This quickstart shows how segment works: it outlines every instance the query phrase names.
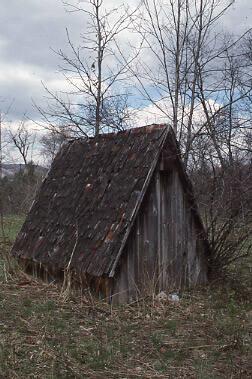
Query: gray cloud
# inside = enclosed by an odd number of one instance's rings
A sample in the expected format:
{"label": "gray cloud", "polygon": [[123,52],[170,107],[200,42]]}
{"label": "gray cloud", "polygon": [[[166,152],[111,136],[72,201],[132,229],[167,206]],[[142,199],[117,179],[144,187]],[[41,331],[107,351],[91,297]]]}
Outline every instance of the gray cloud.
{"label": "gray cloud", "polygon": [[236,0],[232,6],[230,8],[225,16],[222,20],[223,26],[230,32],[236,34],[242,33],[246,31],[248,29],[252,27],[252,1],[250,0]]}
{"label": "gray cloud", "polygon": [[65,48],[66,44],[66,37],[65,28],[68,27],[71,33],[73,40],[77,41],[83,20],[80,15],[67,13],[59,0],[10,0],[1,2],[0,9],[0,98],[5,100],[6,105],[15,98],[15,101],[11,109],[10,116],[13,120],[19,119],[24,112],[32,113],[34,117],[34,111],[31,105],[31,98],[40,101],[43,95],[43,89],[41,84],[41,80],[48,82],[57,79],[57,68],[59,61],[57,55],[53,53],[52,48],[56,50],[60,48]]}
{"label": "gray cloud", "polygon": [[[79,34],[86,24],[83,14],[70,14],[66,12],[60,0],[1,0],[0,5],[0,100],[4,98],[6,106],[14,99],[14,103],[9,116],[13,121],[20,119],[25,111],[32,117],[37,118],[36,112],[32,107],[32,98],[38,103],[43,102],[44,91],[41,84],[41,79],[55,89],[63,85],[57,73],[57,67],[60,62],[57,56],[52,52],[51,48],[66,50],[66,39],[65,28],[68,27],[73,41],[79,42]],[[251,0],[237,0],[222,21],[224,28],[237,33],[251,26],[252,16],[252,5]],[[121,0],[105,0],[105,4],[109,7],[122,2]],[[127,0],[130,5],[138,3],[138,0]]]}
{"label": "gray cloud", "polygon": [[55,68],[57,61],[55,56],[49,48],[58,48],[64,46],[66,42],[65,27],[70,27],[74,40],[78,36],[81,23],[81,19],[80,15],[67,13],[62,5],[61,0],[9,0],[0,5],[0,36],[4,43],[1,52],[1,59],[12,62],[36,65],[45,69]]}

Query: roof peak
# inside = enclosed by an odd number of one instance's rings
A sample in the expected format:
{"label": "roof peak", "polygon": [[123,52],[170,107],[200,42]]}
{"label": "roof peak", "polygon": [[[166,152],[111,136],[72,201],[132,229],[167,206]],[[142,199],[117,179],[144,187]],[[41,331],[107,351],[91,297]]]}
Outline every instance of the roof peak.
{"label": "roof peak", "polygon": [[[130,128],[128,129],[122,130],[118,130],[113,132],[105,133],[101,133],[96,136],[92,136],[85,138],[84,139],[87,141],[91,141],[101,139],[112,138],[115,136],[119,136],[133,134],[137,134],[150,133],[154,131],[161,130],[163,130],[167,128],[171,128],[170,124],[166,124],[162,123],[164,124],[151,124],[143,126]],[[84,137],[80,137],[78,138],[74,138],[69,141],[72,142],[78,140],[83,140],[83,138]]]}
{"label": "roof peak", "polygon": [[135,127],[123,130],[119,130],[114,132],[106,133],[102,133],[94,137],[89,137],[92,138],[97,138],[113,136],[125,134],[137,134],[143,132],[143,133],[147,133],[151,132],[155,130],[159,130],[164,129],[168,127],[168,124],[151,124],[149,125],[141,126],[139,127]]}

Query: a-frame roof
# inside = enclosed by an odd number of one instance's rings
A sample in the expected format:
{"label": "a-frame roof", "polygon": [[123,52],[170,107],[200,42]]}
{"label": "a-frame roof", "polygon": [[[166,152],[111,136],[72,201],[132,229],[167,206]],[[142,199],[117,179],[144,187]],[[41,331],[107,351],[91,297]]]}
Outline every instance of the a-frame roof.
{"label": "a-frame roof", "polygon": [[169,135],[174,139],[172,129],[165,125],[153,125],[112,134],[101,135],[94,138],[74,140],[64,145],[56,157],[48,174],[43,183],[24,224],[14,244],[12,251],[14,256],[38,262],[46,266],[62,270],[69,264],[78,272],[98,276],[105,274],[113,276],[116,265],[133,223],[155,168],[163,146]]}

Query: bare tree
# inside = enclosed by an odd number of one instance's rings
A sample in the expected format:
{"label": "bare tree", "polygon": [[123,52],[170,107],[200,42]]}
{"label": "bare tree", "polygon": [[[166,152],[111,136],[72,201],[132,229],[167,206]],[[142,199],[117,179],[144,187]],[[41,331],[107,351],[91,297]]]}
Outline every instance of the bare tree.
{"label": "bare tree", "polygon": [[9,138],[10,142],[12,142],[20,155],[26,167],[27,165],[28,167],[28,163],[32,161],[32,152],[35,142],[36,138],[36,134],[34,132],[30,131],[28,127],[27,128],[26,123],[23,119],[17,129],[12,130],[12,128],[9,128]]}
{"label": "bare tree", "polygon": [[[158,111],[162,113],[168,122],[172,124],[180,144],[186,166],[188,166],[194,146],[195,139],[202,133],[208,133],[215,140],[214,126],[216,118],[221,112],[234,107],[251,92],[251,86],[243,91],[237,91],[238,81],[234,71],[232,75],[234,81],[230,88],[226,86],[232,82],[227,83],[227,76],[231,74],[230,67],[238,62],[233,56],[235,48],[239,49],[240,43],[248,33],[248,31],[237,38],[231,38],[223,33],[220,27],[220,20],[234,1],[206,0],[170,0],[166,2],[161,0],[143,0],[141,12],[135,25],[143,40],[143,51],[145,55],[141,56],[138,66],[134,65],[132,71],[138,84],[138,89],[146,101],[154,105]],[[216,142],[215,146],[218,154],[218,146]]]}
{"label": "bare tree", "polygon": [[87,0],[77,4],[63,2],[69,12],[78,12],[82,13],[87,26],[85,31],[81,35],[81,44],[77,46],[71,40],[69,30],[66,31],[70,55],[60,49],[57,53],[62,62],[60,69],[69,87],[68,91],[54,94],[49,88],[45,87],[50,100],[46,110],[37,107],[42,115],[46,127],[57,132],[64,131],[68,134],[86,136],[92,134],[98,134],[107,128],[118,129],[128,127],[131,117],[131,108],[128,103],[129,92],[124,84],[129,75],[128,64],[133,62],[135,56],[127,56],[127,63],[122,63],[117,57],[118,39],[122,33],[129,28],[135,12],[121,7],[108,10],[104,7],[104,0]]}
{"label": "bare tree", "polygon": [[3,124],[11,108],[12,104],[11,102],[5,111],[3,113],[2,108],[0,108],[0,226],[3,239],[4,237],[5,239],[4,222],[4,211],[3,213],[4,205],[4,195],[2,185],[2,179],[3,155],[3,149],[5,146],[3,143]]}
{"label": "bare tree", "polygon": [[45,162],[46,166],[50,165],[53,159],[59,150],[62,145],[69,137],[66,135],[62,133],[58,133],[53,130],[52,130],[43,135],[40,140],[41,150],[41,152],[45,159]]}
{"label": "bare tree", "polygon": [[210,263],[213,275],[218,275],[233,262],[250,254],[252,245],[250,237],[251,233],[252,209],[252,177],[251,162],[244,157],[240,150],[232,151],[232,157],[230,162],[228,150],[225,152],[226,156],[223,155],[224,162],[224,166],[219,164],[218,157],[215,153],[215,147],[210,137],[206,134],[200,136],[197,140],[198,145],[193,155],[194,161],[190,168],[190,175],[194,183],[195,192],[201,213],[206,229],[212,252]]}

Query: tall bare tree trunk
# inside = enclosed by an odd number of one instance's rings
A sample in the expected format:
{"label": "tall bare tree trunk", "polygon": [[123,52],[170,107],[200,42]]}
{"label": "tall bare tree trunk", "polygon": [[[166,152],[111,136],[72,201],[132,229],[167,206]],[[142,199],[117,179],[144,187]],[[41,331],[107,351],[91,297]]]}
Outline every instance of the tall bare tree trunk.
{"label": "tall bare tree trunk", "polygon": [[175,64],[175,89],[174,110],[174,117],[173,126],[175,134],[177,135],[178,129],[178,117],[179,103],[180,83],[180,55],[181,51],[180,44],[180,39],[181,9],[181,1],[179,0],[177,2],[178,11],[177,18],[176,39],[176,43]]}
{"label": "tall bare tree trunk", "polygon": [[95,131],[95,136],[99,135],[100,131],[101,111],[101,91],[102,71],[102,65],[103,57],[102,42],[101,25],[101,21],[99,13],[100,5],[99,0],[95,3],[96,22],[97,24],[97,32],[98,44],[97,59],[98,81],[96,99],[96,110]]}

